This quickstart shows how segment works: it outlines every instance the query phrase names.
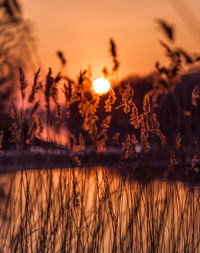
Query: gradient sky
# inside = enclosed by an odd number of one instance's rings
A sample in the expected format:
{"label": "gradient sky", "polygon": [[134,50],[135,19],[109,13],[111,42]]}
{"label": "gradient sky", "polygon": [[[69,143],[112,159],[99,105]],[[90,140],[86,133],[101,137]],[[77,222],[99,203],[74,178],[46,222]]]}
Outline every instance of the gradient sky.
{"label": "gradient sky", "polygon": [[[67,74],[74,79],[81,69],[91,66],[94,78],[101,75],[101,70],[106,65],[111,68],[111,59],[109,51],[109,39],[112,37],[116,42],[118,50],[119,59],[121,63],[119,74],[120,78],[133,74],[138,74],[143,75],[148,73],[153,70],[156,60],[165,63],[164,51],[157,40],[166,39],[162,32],[154,21],[156,17],[164,19],[175,26],[176,32],[176,40],[175,45],[180,46],[192,52],[200,52],[200,26],[198,22],[198,18],[200,11],[200,0],[184,0],[190,9],[185,10],[181,4],[183,0],[95,0],[21,0],[23,7],[25,17],[32,21],[34,29],[34,33],[37,39],[38,52],[42,63],[45,68],[53,67],[55,71],[59,69],[59,62],[55,52],[62,49],[68,62],[66,68]],[[173,7],[176,3],[179,7],[179,11]],[[194,16],[190,18],[190,10]]]}

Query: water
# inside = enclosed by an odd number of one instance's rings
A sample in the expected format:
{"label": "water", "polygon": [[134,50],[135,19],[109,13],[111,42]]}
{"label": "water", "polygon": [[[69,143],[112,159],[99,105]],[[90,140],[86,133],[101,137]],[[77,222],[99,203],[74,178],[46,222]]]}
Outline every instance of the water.
{"label": "water", "polygon": [[0,252],[101,252],[200,252],[200,189],[180,182],[172,182],[157,180],[145,183],[121,176],[113,171],[101,167],[92,169],[64,169],[26,171],[0,175],[0,197],[1,201],[0,212],[1,217],[0,230]]}

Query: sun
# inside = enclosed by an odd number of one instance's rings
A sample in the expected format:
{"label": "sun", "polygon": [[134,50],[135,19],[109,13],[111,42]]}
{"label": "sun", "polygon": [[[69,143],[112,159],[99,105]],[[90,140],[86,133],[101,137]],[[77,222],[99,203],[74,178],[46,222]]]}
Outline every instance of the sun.
{"label": "sun", "polygon": [[93,83],[93,88],[96,93],[100,94],[100,95],[108,92],[110,88],[110,84],[109,81],[103,78],[98,78],[94,80]]}

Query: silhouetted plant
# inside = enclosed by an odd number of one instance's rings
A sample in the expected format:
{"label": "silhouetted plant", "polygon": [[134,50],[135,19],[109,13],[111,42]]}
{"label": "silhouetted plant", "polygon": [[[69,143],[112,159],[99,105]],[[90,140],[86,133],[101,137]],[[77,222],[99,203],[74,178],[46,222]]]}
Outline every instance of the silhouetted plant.
{"label": "silhouetted plant", "polygon": [[[170,49],[166,44],[162,42],[172,63],[166,68],[156,64],[157,72],[153,90],[144,95],[140,108],[136,104],[133,89],[129,81],[121,84],[121,97],[117,97],[113,89],[101,97],[92,90],[92,80],[89,71],[81,71],[76,81],[72,81],[61,72],[57,73],[54,77],[50,68],[47,74],[45,83],[40,82],[40,69],[36,73],[28,97],[28,83],[23,69],[19,67],[19,81],[21,104],[17,107],[13,100],[11,107],[11,113],[13,121],[11,128],[12,139],[20,151],[24,151],[25,143],[31,146],[32,142],[41,135],[43,127],[47,132],[47,140],[54,141],[49,135],[50,126],[55,132],[65,119],[69,122],[73,113],[72,108],[75,107],[81,120],[80,132],[77,136],[69,127],[67,147],[63,147],[64,155],[71,159],[71,169],[27,171],[13,173],[8,190],[8,197],[5,206],[3,221],[0,228],[2,244],[0,248],[2,252],[9,250],[13,252],[55,252],[59,251],[64,252],[163,252],[179,251],[192,252],[199,252],[199,232],[200,228],[198,190],[178,182],[158,181],[151,181],[149,170],[154,169],[149,159],[154,144],[158,145],[156,152],[159,153],[160,144],[167,145],[166,138],[162,130],[155,108],[162,108],[176,87],[176,79],[182,68],[181,53]],[[128,177],[118,175],[122,170],[109,170],[96,166],[96,161],[92,162],[93,169],[75,169],[75,166],[83,166],[81,159],[88,147],[92,144],[91,156],[98,157],[100,153],[106,149],[108,138],[112,139],[112,144],[117,146],[122,153],[118,168],[124,168],[123,172],[128,172]],[[178,155],[182,148],[182,137],[179,131],[175,138],[175,142],[168,153],[169,157],[164,179],[168,176],[174,175],[177,165],[181,164]],[[124,136],[119,132],[115,132],[109,135],[113,112],[121,110],[129,122],[130,131]],[[199,154],[196,150],[195,154],[185,154],[183,168],[184,173],[189,176],[199,175]],[[111,39],[110,43],[114,66],[112,75],[116,74],[119,65],[117,56],[115,43]],[[38,111],[42,109],[42,101],[39,95],[39,90],[43,91],[46,114],[46,121],[43,125]],[[61,86],[65,97],[65,104],[66,114],[62,114],[58,86]],[[144,168],[146,173],[141,181],[133,181],[133,174]],[[196,106],[199,98],[199,89],[195,88],[192,93],[191,104]],[[67,62],[60,50],[58,54],[63,66]],[[129,168],[123,167],[125,161],[133,162],[128,164]],[[155,143],[152,136],[157,136],[160,140]],[[137,150],[138,145],[142,145],[142,152]],[[101,100],[103,113],[99,114]],[[0,133],[0,144],[4,134]],[[169,34],[169,39],[174,37]]]}
{"label": "silhouetted plant", "polygon": [[[18,0],[0,0],[0,46],[1,50],[0,63],[0,102],[1,100],[0,110],[3,110],[8,104],[7,102],[16,86],[14,84],[18,78],[15,74],[19,65],[22,65],[28,67],[28,65],[33,63],[33,59],[30,57],[36,52],[29,51],[29,47],[34,48],[34,41],[31,30],[31,26],[29,22],[24,19],[21,5]],[[29,57],[29,61],[27,61],[27,56]]]}

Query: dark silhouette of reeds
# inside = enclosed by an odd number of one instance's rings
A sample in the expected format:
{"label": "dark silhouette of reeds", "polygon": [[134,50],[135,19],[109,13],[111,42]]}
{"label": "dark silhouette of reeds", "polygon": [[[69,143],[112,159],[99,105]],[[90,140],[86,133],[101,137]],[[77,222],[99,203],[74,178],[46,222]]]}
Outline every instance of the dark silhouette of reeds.
{"label": "dark silhouette of reeds", "polygon": [[57,251],[66,252],[158,252],[198,252],[200,245],[199,230],[200,226],[199,219],[199,212],[198,189],[180,182],[152,181],[145,183],[122,177],[104,168],[99,167],[92,170],[79,170],[27,171],[6,175],[8,186],[5,193],[7,197],[3,199],[1,210],[3,215],[0,228],[1,240],[1,252],[20,252],[25,251],[53,252]]}
{"label": "dark silhouette of reeds", "polygon": [[[184,137],[179,129],[180,119],[183,112],[177,96],[174,92],[177,85],[177,80],[186,63],[193,63],[194,59],[179,49],[168,46],[165,42],[159,41],[170,60],[169,66],[163,66],[157,61],[153,87],[142,99],[139,107],[136,103],[134,90],[130,82],[120,84],[120,97],[113,88],[101,97],[92,90],[92,80],[89,70],[80,71],[76,81],[72,81],[61,71],[54,75],[50,67],[44,82],[40,81],[40,69],[36,72],[30,88],[23,67],[19,68],[20,105],[16,106],[13,100],[11,106],[12,124],[10,128],[12,140],[16,146],[21,163],[16,163],[16,168],[19,172],[14,171],[10,174],[2,175],[8,180],[2,198],[0,232],[0,251],[5,252],[126,252],[199,252],[200,248],[199,189],[192,183],[199,178],[199,150],[185,149]],[[46,169],[48,161],[43,165],[43,170],[37,170],[36,159],[32,161],[31,147],[33,142],[41,136],[42,131],[46,131],[47,148],[43,148],[44,156],[51,157],[50,152],[54,142],[57,159],[61,160],[65,155],[70,162],[70,168],[66,169],[59,168],[50,170]],[[169,106],[171,100],[175,105],[173,109],[177,111],[177,125],[173,142],[169,143],[162,124],[175,119],[165,116],[171,113]],[[119,151],[117,168],[112,170],[103,166],[104,161],[101,155],[111,143]],[[110,132],[114,112],[120,112],[126,117],[128,124],[125,134],[117,131]],[[103,72],[107,77],[116,75],[119,65],[115,41],[110,39],[110,50],[113,60],[113,67],[110,73],[106,67]],[[68,139],[66,146],[58,147],[53,136],[58,132],[67,120]],[[199,90],[198,86],[193,89],[191,96],[191,107],[198,108]],[[158,20],[170,39],[174,39],[172,28],[161,20]],[[78,116],[78,134],[69,127],[75,112]],[[59,87],[65,95],[65,113],[63,113],[59,98]],[[156,167],[154,158],[163,155],[167,159]],[[82,163],[88,148],[92,148],[87,163]],[[63,66],[67,63],[62,52],[57,52]],[[33,170],[26,170],[26,155],[29,159]],[[176,178],[188,180],[188,184],[175,180]],[[42,121],[41,116],[45,110],[46,119]],[[0,132],[0,145],[3,137],[3,132]],[[44,104],[43,109],[41,96],[43,96]],[[196,139],[195,146],[199,147]],[[189,134],[191,142],[191,131]]]}

